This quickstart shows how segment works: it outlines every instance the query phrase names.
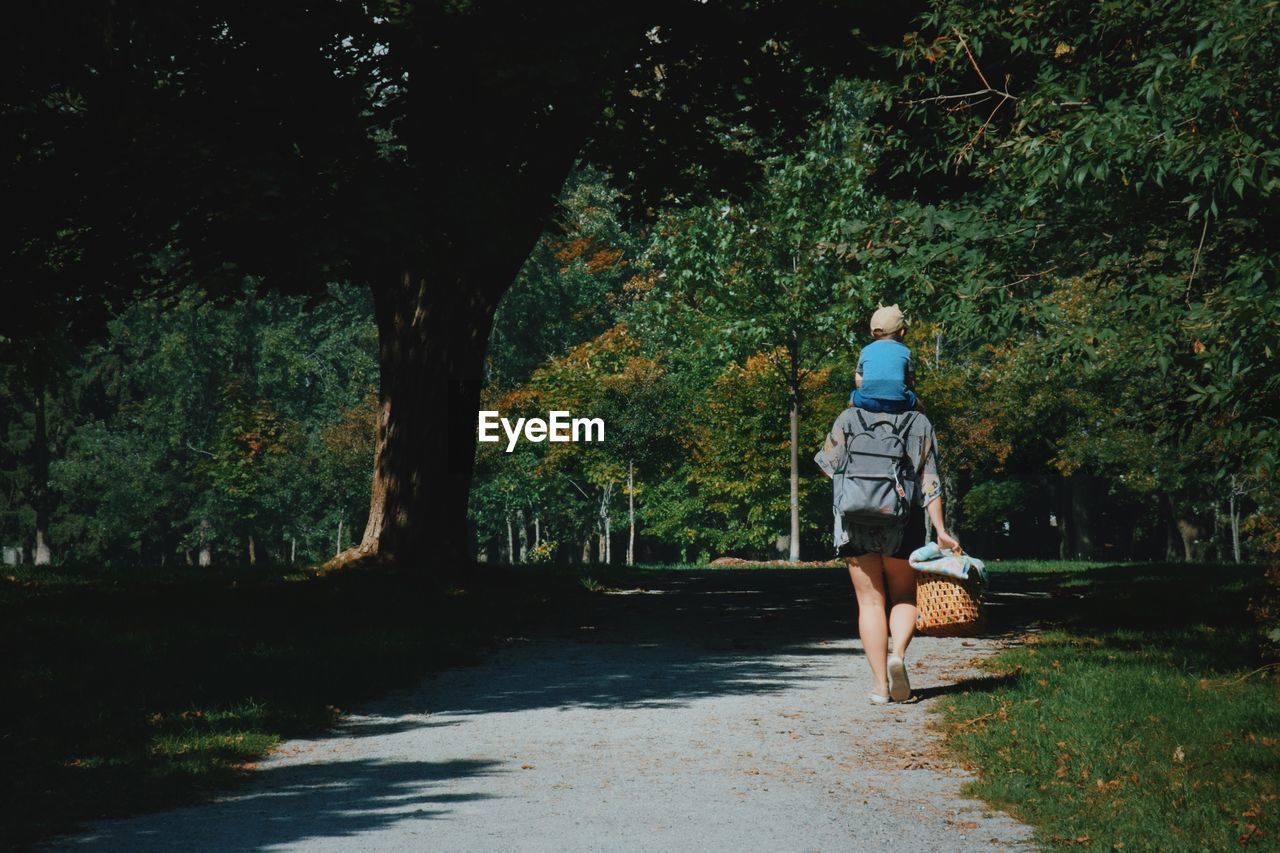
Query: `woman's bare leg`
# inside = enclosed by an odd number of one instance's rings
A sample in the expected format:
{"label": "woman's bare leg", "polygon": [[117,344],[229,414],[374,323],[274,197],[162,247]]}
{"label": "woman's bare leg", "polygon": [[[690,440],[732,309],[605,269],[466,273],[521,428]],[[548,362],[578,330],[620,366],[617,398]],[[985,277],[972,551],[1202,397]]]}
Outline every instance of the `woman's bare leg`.
{"label": "woman's bare leg", "polygon": [[865,656],[871,668],[873,677],[873,692],[883,696],[888,696],[887,660],[888,626],[886,619],[885,602],[884,559],[878,554],[867,554],[860,557],[845,557],[858,604],[858,629]]}
{"label": "woman's bare leg", "polygon": [[917,617],[916,598],[916,573],[906,560],[885,556],[882,561],[885,576],[887,580],[888,593],[892,606],[889,616],[889,627],[893,640],[893,654],[905,658],[907,648],[913,636]]}

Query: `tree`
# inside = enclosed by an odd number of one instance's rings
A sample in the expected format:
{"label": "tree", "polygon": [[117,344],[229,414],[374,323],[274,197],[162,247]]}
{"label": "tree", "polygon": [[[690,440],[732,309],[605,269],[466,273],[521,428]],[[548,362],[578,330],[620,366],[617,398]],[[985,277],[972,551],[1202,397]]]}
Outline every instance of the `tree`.
{"label": "tree", "polygon": [[815,122],[805,145],[794,155],[779,155],[766,162],[764,179],[742,203],[725,200],[688,211],[675,211],[659,224],[655,255],[650,261],[659,271],[664,283],[652,293],[674,301],[673,313],[697,313],[707,334],[723,342],[725,351],[763,355],[786,390],[789,414],[790,559],[797,562],[800,552],[800,418],[809,377],[851,339],[875,305],[870,283],[849,260],[848,234],[871,210],[864,188],[869,173],[866,155],[855,143],[864,103],[856,86],[843,85],[833,88],[823,115]]}
{"label": "tree", "polygon": [[[1122,476],[1165,506],[1168,530],[1188,540],[1176,550],[1188,554],[1205,501],[1190,499],[1237,474],[1262,482],[1273,479],[1278,377],[1272,355],[1280,345],[1275,326],[1252,319],[1276,313],[1277,271],[1267,237],[1275,229],[1280,143],[1275,106],[1277,41],[1271,34],[1277,10],[1260,1],[1194,6],[1176,3],[1094,7],[1064,0],[1018,10],[968,2],[934,2],[896,54],[903,73],[871,87],[882,108],[866,139],[881,151],[875,182],[893,216],[870,220],[853,243],[887,275],[912,289],[914,306],[944,319],[954,347],[967,354],[987,342],[1039,362],[1041,388],[1070,397],[1057,442],[1045,459],[1084,485],[1093,471]],[[1087,506],[1101,502],[1091,487],[1081,492]],[[1216,503],[1227,503],[1225,484]]]}
{"label": "tree", "polygon": [[347,279],[370,287],[380,339],[380,416],[371,506],[362,544],[350,554],[417,564],[434,551],[453,561],[463,557],[466,497],[474,458],[473,430],[486,342],[494,311],[553,211],[555,194],[583,148],[635,175],[637,203],[749,170],[751,159],[723,141],[723,134],[777,140],[804,120],[815,71],[873,61],[855,27],[897,33],[904,10],[856,19],[840,8],[817,2],[805,14],[784,3],[633,4],[600,15],[594,3],[532,4],[496,1],[465,4],[340,3],[119,5],[91,10],[60,3],[22,6],[6,13],[16,49],[6,54],[3,98],[10,151],[1,185],[8,196],[37,201],[34,209],[6,217],[5,336],[15,336],[33,317],[100,316],[137,291],[162,286],[154,258],[164,249],[175,255],[166,281],[199,279],[211,288],[224,268],[261,275],[266,288],[315,292],[326,280]]}

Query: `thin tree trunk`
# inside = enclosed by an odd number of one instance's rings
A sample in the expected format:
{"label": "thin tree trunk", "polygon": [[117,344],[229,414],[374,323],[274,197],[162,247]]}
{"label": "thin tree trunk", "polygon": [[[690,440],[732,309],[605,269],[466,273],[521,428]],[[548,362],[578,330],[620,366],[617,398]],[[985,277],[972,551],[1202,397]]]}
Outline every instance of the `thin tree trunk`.
{"label": "thin tree trunk", "polygon": [[611,501],[615,483],[610,481],[601,486],[599,511],[600,547],[599,557],[606,565],[611,564]]}
{"label": "thin tree trunk", "polygon": [[342,554],[342,547],[341,547],[343,527],[344,520],[342,515],[340,513],[337,529],[335,556]]}
{"label": "thin tree trunk", "polygon": [[585,565],[589,564],[591,560],[591,538],[589,535],[583,543],[582,550],[582,564]]}
{"label": "thin tree trunk", "polygon": [[34,483],[32,499],[36,517],[35,542],[33,561],[36,566],[50,565],[51,561],[51,551],[48,533],[50,519],[49,482],[49,453],[46,426],[46,389],[43,381],[38,381],[35,390],[35,413],[34,437],[32,450],[33,466],[32,474]]}
{"label": "thin tree trunk", "polygon": [[534,548],[536,549],[540,547],[541,543],[540,517],[534,512]]}
{"label": "thin tree trunk", "polygon": [[508,564],[514,565],[515,561],[514,540],[513,526],[510,511],[506,515],[507,539],[508,548],[507,551],[507,560]]}
{"label": "thin tree trunk", "polygon": [[1178,530],[1174,507],[1171,494],[1165,493],[1163,497],[1163,504],[1165,511],[1166,545],[1165,552],[1165,560],[1171,562],[1177,559]]}
{"label": "thin tree trunk", "polygon": [[1097,555],[1093,527],[1090,483],[1088,477],[1081,471],[1077,471],[1068,480],[1071,498],[1071,514],[1073,537],[1073,554],[1078,559],[1094,559]]}
{"label": "thin tree trunk", "polygon": [[1237,499],[1238,493],[1236,476],[1232,475],[1230,483],[1230,495],[1229,512],[1231,528],[1233,556],[1235,564],[1240,564],[1242,560],[1240,542],[1240,520]]}
{"label": "thin tree trunk", "polygon": [[1183,558],[1185,562],[1192,562],[1195,557],[1194,545],[1200,534],[1199,528],[1191,522],[1185,519],[1178,519],[1177,525],[1183,546]]}
{"label": "thin tree trunk", "polygon": [[793,360],[790,419],[790,527],[789,560],[797,563],[800,558],[800,528],[798,483],[799,475],[798,433],[799,413],[799,389]]}
{"label": "thin tree trunk", "polygon": [[636,527],[635,522],[634,481],[634,468],[633,461],[628,461],[628,498],[629,532],[628,545],[625,565],[630,566],[634,565],[634,554]]}
{"label": "thin tree trunk", "polygon": [[[254,536],[250,532],[247,543],[248,559],[250,565],[256,565],[256,546]],[[339,529],[339,542],[341,535],[341,529]]]}
{"label": "thin tree trunk", "polygon": [[295,562],[296,556],[296,546],[297,542],[296,537],[291,538],[290,559],[289,561],[291,564]]}
{"label": "thin tree trunk", "polygon": [[523,563],[527,562],[528,550],[529,545],[528,541],[527,524],[523,508],[517,510],[517,525],[519,544],[519,562]]}
{"label": "thin tree trunk", "polygon": [[198,565],[204,567],[212,565],[212,557],[210,545],[208,541],[210,524],[207,519],[202,519],[199,526],[199,538],[200,548],[198,556]]}

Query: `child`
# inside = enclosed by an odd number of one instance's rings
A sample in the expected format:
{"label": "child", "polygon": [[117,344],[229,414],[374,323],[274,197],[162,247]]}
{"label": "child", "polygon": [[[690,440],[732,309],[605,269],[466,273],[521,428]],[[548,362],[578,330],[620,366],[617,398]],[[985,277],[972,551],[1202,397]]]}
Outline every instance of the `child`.
{"label": "child", "polygon": [[850,405],[875,413],[899,413],[917,409],[923,412],[924,408],[913,391],[914,377],[910,349],[903,344],[906,323],[900,308],[896,305],[878,307],[871,319],[871,330],[874,340],[863,348],[860,355],[855,376],[855,389],[850,396]]}

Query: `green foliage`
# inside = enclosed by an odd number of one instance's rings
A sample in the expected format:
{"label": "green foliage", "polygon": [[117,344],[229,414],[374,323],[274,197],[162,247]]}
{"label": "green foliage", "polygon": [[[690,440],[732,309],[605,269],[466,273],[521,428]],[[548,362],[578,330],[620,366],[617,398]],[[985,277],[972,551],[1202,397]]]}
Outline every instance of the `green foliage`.
{"label": "green foliage", "polygon": [[997,480],[993,479],[977,484],[965,494],[963,501],[965,517],[973,528],[984,529],[991,531],[1008,522],[1010,516],[1026,503],[1029,490],[1027,484],[1013,480]]}
{"label": "green foliage", "polygon": [[868,222],[855,242],[910,294],[907,304],[944,326],[955,369],[978,394],[945,412],[946,426],[966,432],[983,419],[1010,445],[1008,455],[979,464],[980,476],[1007,467],[1041,478],[1045,469],[1102,478],[1119,500],[1169,500],[1204,528],[1221,509],[1230,477],[1249,480],[1251,506],[1266,511],[1275,506],[1280,375],[1273,356],[1280,344],[1280,283],[1268,234],[1274,233],[1280,139],[1274,5],[1265,2],[1118,4],[1081,4],[1065,0],[1012,9],[973,2],[934,2],[892,57],[902,73],[868,88],[881,109],[865,140],[880,152],[876,175],[886,215]]}
{"label": "green foliage", "polygon": [[[297,559],[313,560],[329,554],[338,520],[357,528],[367,508],[376,400],[369,399],[377,375],[374,332],[365,295],[346,287],[333,287],[329,299],[308,309],[300,298],[257,300],[249,290],[236,302],[218,306],[193,287],[168,300],[146,300],[130,306],[109,324],[107,337],[82,351],[68,369],[67,381],[50,396],[49,419],[54,448],[50,476],[54,503],[50,533],[56,561],[107,564],[192,559],[205,547],[219,561],[246,554],[251,538],[258,559],[289,560],[297,538]],[[9,501],[29,526],[30,503],[20,478],[29,478],[30,415],[8,411],[11,457]],[[20,524],[5,529],[5,544],[22,542]]]}
{"label": "green foliage", "polygon": [[[689,406],[713,415],[722,398],[712,390],[731,365],[772,353],[780,383],[822,370],[836,383],[848,370],[841,352],[877,299],[901,302],[916,322],[910,330],[922,395],[939,432],[953,505],[964,525],[999,536],[1004,522],[1058,514],[1064,553],[1090,549],[1079,504],[1085,494],[1108,530],[1100,539],[1128,538],[1128,548],[1154,555],[1185,533],[1224,556],[1227,482],[1244,483],[1245,516],[1274,514],[1277,431],[1275,295],[1280,292],[1266,236],[1275,218],[1275,64],[1256,66],[1277,49],[1265,31],[1276,10],[1268,4],[1082,8],[1060,1],[1013,13],[976,3],[936,3],[899,48],[887,51],[902,74],[836,84],[801,142],[787,154],[755,149],[761,179],[753,191],[694,206],[670,204],[659,212],[644,249],[628,244],[637,271],[613,305]],[[649,531],[676,547],[764,547],[779,495],[734,488],[715,498],[705,488],[737,482],[710,454],[699,458],[688,440],[658,484],[645,485]],[[1057,549],[1042,525],[1033,535],[1044,552]]]}

